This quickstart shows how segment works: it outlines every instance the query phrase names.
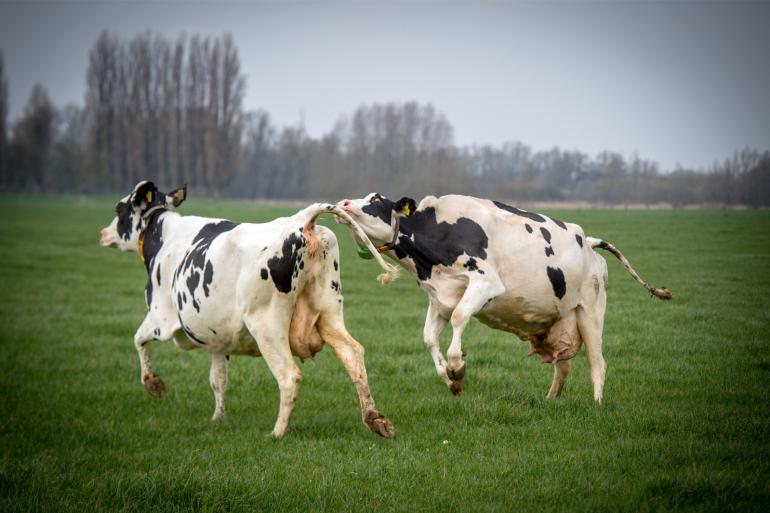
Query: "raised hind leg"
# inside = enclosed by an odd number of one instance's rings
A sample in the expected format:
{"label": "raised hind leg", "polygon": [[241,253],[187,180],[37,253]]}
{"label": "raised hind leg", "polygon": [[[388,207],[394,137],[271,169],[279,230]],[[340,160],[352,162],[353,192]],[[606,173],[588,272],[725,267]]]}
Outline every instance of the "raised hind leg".
{"label": "raised hind leg", "polygon": [[349,334],[342,321],[342,316],[333,313],[324,315],[319,319],[318,328],[323,339],[333,350],[344,366],[356,388],[359,398],[363,422],[371,430],[382,437],[391,438],[395,435],[395,429],[391,421],[379,412],[376,407],[370,391],[364,359],[364,347]]}

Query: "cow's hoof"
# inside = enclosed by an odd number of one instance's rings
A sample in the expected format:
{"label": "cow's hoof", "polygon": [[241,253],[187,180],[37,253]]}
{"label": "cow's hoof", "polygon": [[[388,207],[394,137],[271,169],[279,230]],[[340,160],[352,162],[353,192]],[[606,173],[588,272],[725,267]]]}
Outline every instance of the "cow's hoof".
{"label": "cow's hoof", "polygon": [[165,383],[156,374],[151,373],[146,376],[144,381],[144,385],[148,393],[153,397],[160,398],[164,396],[166,392]]}
{"label": "cow's hoof", "polygon": [[393,438],[395,435],[395,428],[392,422],[377,411],[373,410],[368,412],[365,419],[365,422],[368,428],[380,436],[386,438]]}
{"label": "cow's hoof", "polygon": [[454,370],[449,368],[447,370],[447,374],[450,379],[454,382],[463,380],[465,375],[465,362],[461,366]]}
{"label": "cow's hoof", "polygon": [[460,395],[463,389],[464,385],[464,380],[456,380],[458,381],[453,381],[450,386],[450,389],[453,394],[453,395],[458,396]]}

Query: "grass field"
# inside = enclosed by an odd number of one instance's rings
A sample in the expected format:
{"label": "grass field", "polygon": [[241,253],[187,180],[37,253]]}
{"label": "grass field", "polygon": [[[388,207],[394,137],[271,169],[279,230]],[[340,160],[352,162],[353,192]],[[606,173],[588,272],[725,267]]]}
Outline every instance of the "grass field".
{"label": "grass field", "polygon": [[[651,299],[609,254],[610,286],[603,348],[608,367],[604,406],[594,405],[584,352],[578,354],[561,400],[545,401],[553,370],[527,354],[528,345],[505,333],[493,331],[474,321],[463,336],[468,366],[463,396],[454,397],[438,378],[420,339],[427,299],[407,274],[386,289],[376,284],[377,265],[357,258],[349,234],[330,220],[341,241],[346,322],[351,333],[364,344],[371,386],[378,406],[397,425],[396,439],[379,439],[362,425],[354,388],[329,348],[301,366],[304,379],[288,436],[280,442],[266,438],[278,411],[278,389],[263,360],[237,356],[232,360],[227,401],[230,418],[212,424],[213,397],[208,384],[209,355],[202,351],[182,352],[168,342],[153,344],[150,353],[170,392],[161,400],[150,398],[139,383],[139,364],[131,337],[144,316],[144,269],[135,255],[98,247],[98,230],[110,221],[114,199],[0,197],[0,363],[0,511],[158,511],[480,511],[767,511],[770,507],[770,211],[557,211],[554,216],[581,224],[587,233],[614,242],[649,282],[673,290],[673,302]],[[182,212],[249,221],[265,220],[295,210],[189,198]]]}

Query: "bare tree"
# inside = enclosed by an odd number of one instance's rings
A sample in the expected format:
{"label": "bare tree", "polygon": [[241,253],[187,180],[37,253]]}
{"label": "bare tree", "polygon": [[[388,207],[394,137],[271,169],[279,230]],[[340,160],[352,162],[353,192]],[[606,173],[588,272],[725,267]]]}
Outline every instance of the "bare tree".
{"label": "bare tree", "polygon": [[46,189],[47,183],[47,175],[50,153],[53,141],[55,111],[46,91],[41,84],[35,84],[25,108],[23,117],[15,124],[13,132],[13,143],[11,147],[11,187],[16,189],[40,191]]}
{"label": "bare tree", "polygon": [[172,118],[171,123],[170,143],[171,147],[169,163],[170,167],[169,178],[171,184],[179,184],[184,174],[184,164],[185,160],[184,151],[184,101],[183,97],[184,79],[185,36],[181,35],[177,39],[174,49],[170,88],[168,99]]}
{"label": "bare tree", "polygon": [[218,176],[216,182],[219,189],[231,181],[237,169],[244,123],[242,111],[242,102],[245,91],[245,80],[241,74],[240,63],[237,50],[231,36],[228,34],[223,37],[221,45],[221,71],[220,100],[218,136],[219,164]]}
{"label": "bare tree", "polygon": [[0,190],[5,189],[8,185],[9,178],[8,175],[8,154],[9,148],[7,130],[8,102],[8,84],[5,75],[4,60],[2,52],[0,52]]}
{"label": "bare tree", "polygon": [[86,108],[89,126],[91,155],[94,160],[94,168],[103,169],[103,173],[94,177],[95,182],[122,188],[127,181],[120,159],[118,144],[119,135],[120,81],[120,52],[118,39],[105,31],[100,34],[90,53],[87,77]]}

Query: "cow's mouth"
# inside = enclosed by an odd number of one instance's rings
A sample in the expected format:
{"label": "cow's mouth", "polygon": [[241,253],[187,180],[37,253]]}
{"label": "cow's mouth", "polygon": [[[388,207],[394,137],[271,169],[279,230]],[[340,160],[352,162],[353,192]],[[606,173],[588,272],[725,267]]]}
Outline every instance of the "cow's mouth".
{"label": "cow's mouth", "polygon": [[100,234],[100,240],[99,242],[102,247],[117,247],[117,242],[116,237],[112,234],[103,230]]}

